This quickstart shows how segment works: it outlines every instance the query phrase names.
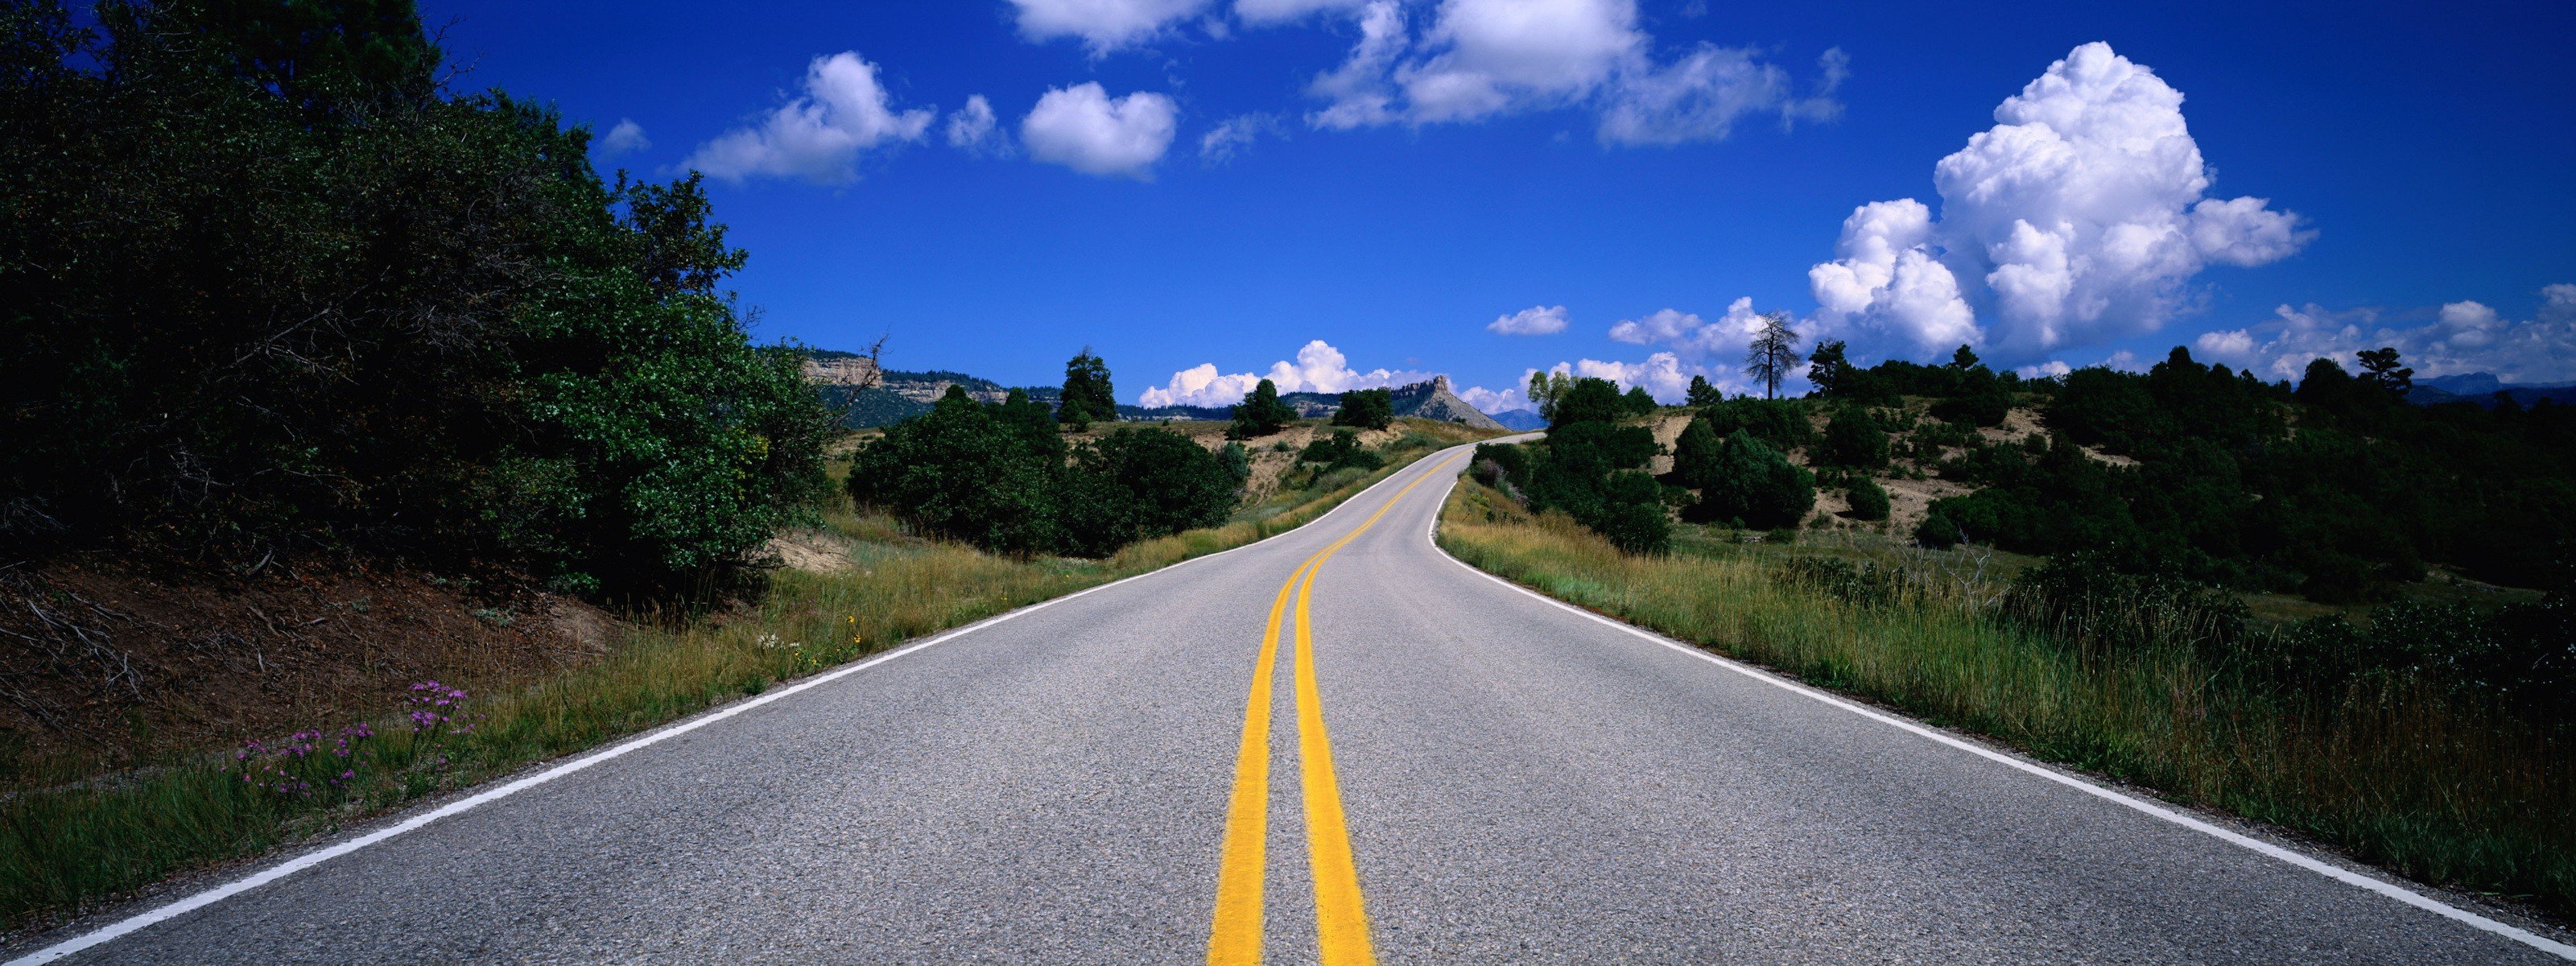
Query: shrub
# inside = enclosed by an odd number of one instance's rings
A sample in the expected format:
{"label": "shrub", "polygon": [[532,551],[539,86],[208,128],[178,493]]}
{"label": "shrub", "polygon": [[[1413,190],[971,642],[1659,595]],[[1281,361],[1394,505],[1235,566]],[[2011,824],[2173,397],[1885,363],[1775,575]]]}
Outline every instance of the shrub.
{"label": "shrub", "polygon": [[1643,416],[1650,415],[1656,411],[1658,404],[1642,386],[1632,386],[1621,398],[1624,414],[1631,416]]}
{"label": "shrub", "polygon": [[1715,483],[1722,471],[1723,441],[1704,418],[1694,418],[1684,429],[1677,441],[1671,479],[1677,485],[1694,490],[1703,489]]}
{"label": "shrub", "polygon": [[1230,440],[1241,440],[1276,434],[1297,417],[1296,410],[1280,400],[1274,382],[1265,378],[1258,383],[1233,410],[1233,420],[1226,435]]}
{"label": "shrub", "polygon": [[1740,429],[1725,441],[1711,483],[1701,489],[1699,500],[1689,509],[1692,519],[1714,522],[1732,522],[1755,529],[1795,526],[1814,506],[1813,476],[1807,471],[1790,463],[1781,453]]}
{"label": "shrub", "polygon": [[1872,469],[1886,466],[1889,446],[1886,432],[1872,411],[1864,407],[1852,406],[1835,413],[1828,425],[1820,455],[1820,461],[1831,465],[1863,469]]}
{"label": "shrub", "polygon": [[1890,499],[1886,491],[1873,479],[1866,476],[1855,476],[1847,489],[1850,514],[1854,519],[1866,521],[1878,521],[1888,519],[1891,510]]}
{"label": "shrub", "polygon": [[186,1],[115,6],[78,29],[60,4],[12,4],[1,17],[1,209],[11,230],[0,234],[0,480],[0,537],[13,551],[110,546],[176,559],[218,562],[290,550],[395,553],[438,566],[497,566],[531,573],[567,589],[665,590],[737,566],[827,488],[820,446],[836,428],[790,351],[755,348],[721,285],[741,265],[695,176],[667,184],[603,183],[587,159],[588,133],[544,107],[496,93],[447,96],[436,82],[438,55],[409,6],[231,5]]}
{"label": "shrub", "polygon": [[1384,465],[1383,457],[1359,444],[1354,434],[1347,430],[1339,430],[1328,436],[1315,439],[1299,455],[1298,462],[1321,464],[1324,471],[1352,467],[1366,470],[1376,470]]}
{"label": "shrub", "polygon": [[1229,469],[1223,457],[1174,432],[1160,429],[1122,428],[1074,450],[1072,463],[1062,471],[1062,552],[1074,556],[1105,557],[1127,544],[1195,528],[1223,524],[1238,500],[1242,479]]}
{"label": "shrub", "polygon": [[1726,401],[1702,410],[1702,417],[1708,421],[1713,432],[1722,439],[1740,430],[1785,453],[1814,444],[1815,435],[1806,415],[1804,404],[1788,400],[1768,400],[1745,397]]}
{"label": "shrub", "polygon": [[1357,427],[1364,429],[1385,429],[1391,424],[1393,417],[1391,390],[1382,388],[1349,391],[1342,394],[1340,406],[1332,421],[1332,425]]}
{"label": "shrub", "polygon": [[1550,421],[1551,430],[1585,422],[1615,423],[1630,413],[1630,409],[1613,383],[1604,379],[1586,377],[1573,380],[1565,392],[1554,400]]}

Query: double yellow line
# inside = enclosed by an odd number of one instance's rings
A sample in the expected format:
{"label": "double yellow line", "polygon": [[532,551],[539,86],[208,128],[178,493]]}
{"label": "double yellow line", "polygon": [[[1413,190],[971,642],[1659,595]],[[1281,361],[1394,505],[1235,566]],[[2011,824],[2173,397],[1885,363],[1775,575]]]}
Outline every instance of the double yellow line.
{"label": "double yellow line", "polygon": [[1229,806],[1214,918],[1207,957],[1210,966],[1252,966],[1261,960],[1273,677],[1283,624],[1294,591],[1297,725],[1309,863],[1315,896],[1319,950],[1323,966],[1373,966],[1375,960],[1330,751],[1313,662],[1310,605],[1315,574],[1333,554],[1368,530],[1414,487],[1437,475],[1454,456],[1408,483],[1357,528],[1305,560],[1280,587],[1271,608],[1250,689]]}

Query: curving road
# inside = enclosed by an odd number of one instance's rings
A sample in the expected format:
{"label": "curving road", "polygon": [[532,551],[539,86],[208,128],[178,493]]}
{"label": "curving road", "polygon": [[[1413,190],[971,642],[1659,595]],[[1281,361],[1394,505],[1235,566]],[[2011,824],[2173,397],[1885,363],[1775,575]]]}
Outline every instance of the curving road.
{"label": "curving road", "polygon": [[2267,854],[2078,781],[1654,640],[1499,583],[1438,552],[1427,535],[1463,450],[1426,459],[1301,531],[1037,607],[731,707],[335,845],[323,860],[136,920],[99,919],[11,952],[77,963],[1189,963],[1193,962],[1588,963],[2527,963],[2564,962],[2547,941],[2492,923],[2295,853]]}

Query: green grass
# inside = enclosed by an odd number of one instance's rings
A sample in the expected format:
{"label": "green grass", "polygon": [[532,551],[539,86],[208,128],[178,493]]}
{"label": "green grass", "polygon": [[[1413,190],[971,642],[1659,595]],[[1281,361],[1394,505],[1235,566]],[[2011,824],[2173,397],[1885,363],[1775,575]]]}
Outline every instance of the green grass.
{"label": "green grass", "polygon": [[[362,741],[346,762],[324,749],[292,770],[316,788],[309,798],[245,786],[228,751],[206,752],[167,767],[54,790],[22,792],[0,802],[0,922],[34,927],[125,896],[169,876],[261,853],[415,801],[593,747],[933,633],[1057,596],[1249,543],[1302,525],[1427,452],[1480,435],[1426,424],[1386,449],[1390,464],[1374,474],[1337,473],[1283,488],[1237,513],[1232,523],[1132,545],[1104,560],[998,558],[958,544],[917,539],[886,518],[839,509],[825,515],[824,528],[849,547],[853,569],[835,574],[775,570],[764,595],[748,608],[709,617],[635,621],[603,660],[498,694],[473,696],[457,723],[471,732],[416,735],[398,713],[373,722],[378,738]],[[336,789],[326,779],[347,767],[359,777]],[[349,722],[313,722],[317,730],[334,731]]]}
{"label": "green grass", "polygon": [[[1930,720],[1984,734],[2042,758],[2146,786],[2180,801],[2209,806],[2300,831],[2421,881],[2525,900],[2556,916],[2576,915],[2576,771],[2565,734],[2526,725],[2491,707],[2408,682],[2365,682],[2339,694],[2283,695],[2244,685],[2199,663],[2187,646],[2148,647],[2131,654],[2088,654],[1979,611],[1960,594],[1932,590],[1885,604],[1853,605],[1782,578],[1781,564],[1798,549],[1703,542],[1667,556],[1629,557],[1559,514],[1538,518],[1471,480],[1462,482],[1444,510],[1440,544],[1468,563],[1570,602]],[[1956,557],[1924,564],[1945,575],[1968,568]],[[1893,555],[1896,551],[1837,548],[1832,552]]]}

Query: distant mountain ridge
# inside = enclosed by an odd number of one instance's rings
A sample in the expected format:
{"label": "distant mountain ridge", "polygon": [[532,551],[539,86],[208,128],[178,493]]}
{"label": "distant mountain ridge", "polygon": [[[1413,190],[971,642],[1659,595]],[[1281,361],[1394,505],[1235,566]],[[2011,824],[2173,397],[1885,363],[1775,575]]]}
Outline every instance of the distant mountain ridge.
{"label": "distant mountain ridge", "polygon": [[2420,405],[2433,405],[2456,402],[2469,402],[2485,408],[2495,408],[2497,394],[2502,393],[2520,406],[2527,407],[2545,399],[2556,405],[2576,404],[2576,382],[2526,384],[2506,383],[2493,374],[2484,371],[2416,379],[2407,395],[2407,401]]}
{"label": "distant mountain ridge", "polygon": [[[845,424],[852,428],[880,427],[929,411],[951,385],[963,388],[969,397],[988,404],[1003,401],[1013,387],[955,371],[879,370],[868,358],[853,353],[808,349],[803,371],[833,406],[846,408]],[[1455,422],[1483,429],[1511,428],[1456,396],[1445,375],[1389,390],[1396,416]],[[1117,407],[1121,420],[1224,420],[1232,418],[1231,407],[1168,406],[1151,408],[1122,404]],[[1280,397],[1304,418],[1327,418],[1339,410],[1339,393],[1294,392]],[[1053,404],[1061,394],[1058,386],[1022,387],[1031,399]]]}

